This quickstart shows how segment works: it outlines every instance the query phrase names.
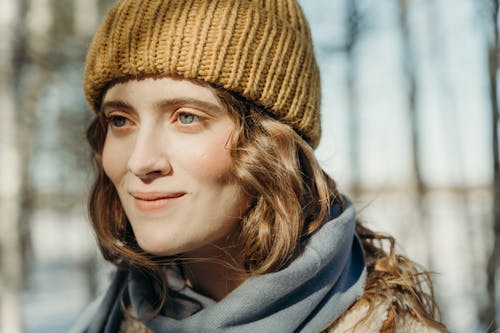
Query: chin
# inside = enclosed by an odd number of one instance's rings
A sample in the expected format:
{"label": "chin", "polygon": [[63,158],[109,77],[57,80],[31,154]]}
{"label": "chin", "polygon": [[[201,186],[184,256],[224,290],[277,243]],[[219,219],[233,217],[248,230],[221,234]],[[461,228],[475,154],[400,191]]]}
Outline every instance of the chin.
{"label": "chin", "polygon": [[[137,239],[137,243],[142,250],[150,254],[157,256],[173,256],[189,251],[189,246],[181,244],[175,244],[170,240],[166,240],[159,242],[149,240],[145,240]],[[169,243],[169,246],[164,245]]]}
{"label": "chin", "polygon": [[173,256],[180,253],[180,249],[171,248],[167,248],[163,245],[164,246],[155,246],[155,245],[148,242],[144,243],[142,242],[138,242],[138,246],[139,245],[141,249],[150,254],[157,256]]}

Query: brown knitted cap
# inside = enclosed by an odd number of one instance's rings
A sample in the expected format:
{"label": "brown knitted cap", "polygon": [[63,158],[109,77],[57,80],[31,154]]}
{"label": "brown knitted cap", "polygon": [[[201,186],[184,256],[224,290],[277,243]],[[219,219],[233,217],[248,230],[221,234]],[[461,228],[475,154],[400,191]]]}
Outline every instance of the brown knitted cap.
{"label": "brown knitted cap", "polygon": [[308,24],[296,0],[119,0],[105,17],[95,36],[88,53],[84,77],[84,88],[86,97],[93,110],[97,110],[105,88],[114,80],[132,76],[139,76],[151,74],[174,74],[197,79],[231,90],[264,107],[277,118],[289,124],[315,148],[320,140],[320,81]]}

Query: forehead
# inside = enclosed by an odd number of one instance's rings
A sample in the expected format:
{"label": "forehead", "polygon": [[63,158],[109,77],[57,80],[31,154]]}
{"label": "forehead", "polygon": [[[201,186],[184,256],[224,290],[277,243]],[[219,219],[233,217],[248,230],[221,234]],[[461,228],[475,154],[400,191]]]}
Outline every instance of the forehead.
{"label": "forehead", "polygon": [[126,99],[130,101],[134,100],[146,102],[155,102],[159,99],[171,98],[182,99],[198,100],[214,104],[218,106],[222,107],[221,103],[214,90],[209,84],[203,82],[176,77],[168,76],[151,76],[149,77],[128,79],[118,81],[109,87],[103,95],[102,103],[110,100],[119,99]]}

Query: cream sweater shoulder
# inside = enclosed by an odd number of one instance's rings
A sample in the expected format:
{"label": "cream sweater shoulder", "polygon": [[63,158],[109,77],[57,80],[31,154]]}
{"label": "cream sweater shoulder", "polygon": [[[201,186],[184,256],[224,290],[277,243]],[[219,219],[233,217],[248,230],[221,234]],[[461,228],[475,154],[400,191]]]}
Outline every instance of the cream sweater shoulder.
{"label": "cream sweater shoulder", "polygon": [[[362,300],[356,303],[327,329],[324,333],[357,333],[377,333],[386,331],[386,327],[384,327],[390,316],[392,316],[390,309],[390,303],[382,301],[375,303],[373,312],[365,319],[365,317],[369,309],[368,302]],[[437,329],[424,325],[409,314],[395,318],[395,327],[387,331],[394,332],[415,333],[441,333]]]}

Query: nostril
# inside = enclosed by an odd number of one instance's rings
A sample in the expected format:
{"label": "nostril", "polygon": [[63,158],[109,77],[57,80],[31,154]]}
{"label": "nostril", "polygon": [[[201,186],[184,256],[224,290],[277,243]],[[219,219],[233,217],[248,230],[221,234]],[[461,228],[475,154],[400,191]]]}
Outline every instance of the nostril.
{"label": "nostril", "polygon": [[139,160],[129,163],[128,171],[139,178],[147,178],[163,176],[168,175],[171,171],[171,166],[169,162],[166,158],[158,158],[160,159],[145,161],[147,160]]}
{"label": "nostril", "polygon": [[158,170],[159,171],[153,171],[143,175],[139,176],[137,176],[144,184],[148,184],[153,182],[155,180],[164,176],[165,176],[165,174]]}

